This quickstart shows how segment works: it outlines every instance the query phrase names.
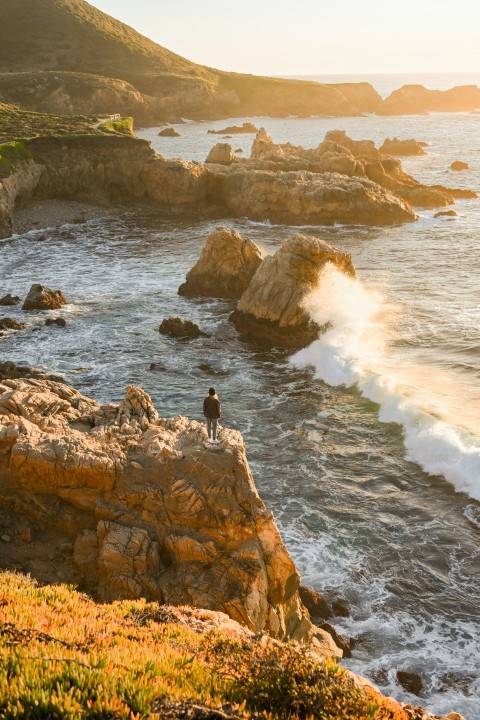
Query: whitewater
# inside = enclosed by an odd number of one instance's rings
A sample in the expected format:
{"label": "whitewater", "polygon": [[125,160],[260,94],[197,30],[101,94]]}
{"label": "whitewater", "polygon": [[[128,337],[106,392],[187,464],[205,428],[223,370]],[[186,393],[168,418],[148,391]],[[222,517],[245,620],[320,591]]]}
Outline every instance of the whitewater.
{"label": "whitewater", "polygon": [[[305,310],[314,322],[327,328],[318,340],[292,357],[292,362],[299,367],[314,366],[316,377],[331,385],[357,386],[363,396],[379,405],[379,418],[383,423],[394,422],[402,425],[407,459],[418,463],[427,473],[444,476],[458,491],[467,493],[472,498],[480,501],[480,437],[470,433],[468,428],[480,428],[480,415],[477,401],[465,394],[467,388],[453,377],[449,377],[440,370],[418,364],[410,357],[407,366],[401,356],[396,356],[392,347],[398,339],[393,324],[397,311],[384,302],[379,292],[367,289],[360,280],[348,277],[338,271],[330,264],[320,274],[318,288],[305,299]],[[456,405],[458,400],[475,405],[475,416],[470,408],[467,428],[462,428],[461,410]]]}
{"label": "whitewater", "polygon": [[[344,664],[375,681],[384,692],[442,714],[455,710],[469,720],[479,720],[480,674],[480,541],[479,463],[480,352],[479,319],[480,296],[480,200],[456,201],[454,220],[435,219],[433,210],[420,211],[418,223],[387,227],[291,227],[226,218],[221,221],[257,243],[264,253],[274,253],[285,239],[299,231],[319,237],[351,255],[357,276],[355,281],[327,275],[323,291],[310,297],[309,310],[319,323],[327,323],[326,333],[300,354],[259,348],[242,340],[228,321],[233,305],[229,301],[183,298],[176,293],[217,221],[159,211],[127,211],[106,219],[28,232],[0,244],[0,290],[24,297],[33,281],[63,290],[70,304],[55,314],[66,318],[66,328],[46,327],[44,315],[31,314],[28,329],[0,338],[2,359],[26,363],[63,375],[67,382],[100,402],[119,402],[128,384],[138,384],[151,394],[160,415],[202,419],[201,402],[211,384],[219,391],[225,424],[242,431],[258,491],[274,515],[304,583],[333,598],[338,594],[348,602],[351,616],[331,620],[345,636],[356,640],[352,658]],[[480,114],[411,118],[246,118],[177,124],[178,138],[158,138],[159,127],[141,131],[162,155],[204,160],[217,138],[206,131],[248,121],[265,126],[276,142],[290,141],[310,148],[318,144],[329,129],[344,129],[355,139],[370,138],[379,143],[390,136],[428,141],[427,156],[401,161],[408,172],[425,182],[480,189]],[[195,321],[211,337],[185,342],[167,338],[157,331],[163,318],[176,315]],[[425,684],[419,699],[398,684],[397,670],[417,672]],[[234,145],[248,154],[253,136],[235,136]],[[471,170],[456,174],[449,170],[451,161],[468,160]],[[20,307],[7,308],[9,317],[24,319]]]}

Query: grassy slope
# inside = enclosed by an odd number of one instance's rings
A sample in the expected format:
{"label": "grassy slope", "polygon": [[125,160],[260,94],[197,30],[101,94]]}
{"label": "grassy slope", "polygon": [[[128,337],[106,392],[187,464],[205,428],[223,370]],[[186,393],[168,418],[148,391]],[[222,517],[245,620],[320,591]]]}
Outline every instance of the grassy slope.
{"label": "grassy slope", "polygon": [[132,118],[124,118],[114,121],[110,120],[96,127],[98,118],[94,116],[63,116],[19,110],[11,106],[0,105],[0,144],[37,137],[84,135],[103,135],[107,134],[124,135],[132,135]]}
{"label": "grassy slope", "polygon": [[157,97],[163,97],[180,92],[188,95],[196,89],[201,92],[216,90],[222,92],[235,91],[243,103],[253,97],[261,111],[265,110],[260,99],[269,93],[281,94],[303,107],[307,95],[313,92],[318,100],[334,108],[346,100],[335,88],[311,82],[278,79],[224,72],[196,64],[164,48],[82,0],[3,0],[0,4],[0,73],[47,70],[69,71],[118,78],[133,84],[140,92]]}
{"label": "grassy slope", "polygon": [[139,600],[100,605],[66,585],[40,587],[25,576],[3,571],[0,575],[0,717],[6,720],[46,718],[67,720],[81,718],[142,718],[161,711],[165,696],[176,702],[201,703],[211,707],[231,702],[236,717],[251,717],[266,710],[265,718],[305,718],[310,716],[323,720],[408,720],[406,713],[393,707],[388,700],[379,702],[353,686],[347,675],[332,664],[323,664],[307,658],[293,646],[276,646],[242,638],[229,630],[205,630],[206,613],[201,610],[182,611]]}

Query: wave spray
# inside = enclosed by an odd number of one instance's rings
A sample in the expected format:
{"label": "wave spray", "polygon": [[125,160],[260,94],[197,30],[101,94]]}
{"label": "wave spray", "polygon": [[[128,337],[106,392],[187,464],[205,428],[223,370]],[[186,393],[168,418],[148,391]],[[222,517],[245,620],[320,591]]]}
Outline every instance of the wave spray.
{"label": "wave spray", "polygon": [[316,323],[327,328],[320,338],[290,358],[297,367],[314,366],[315,377],[333,386],[358,387],[363,396],[379,405],[379,419],[383,422],[394,422],[402,425],[407,459],[416,462],[429,474],[443,476],[457,489],[480,501],[480,437],[462,422],[461,407],[469,401],[465,394],[470,391],[461,382],[438,369],[417,363],[405,352],[400,352],[393,323],[400,310],[386,303],[379,292],[366,288],[360,280],[348,277],[328,264],[321,273],[318,288],[305,299],[305,309]]}

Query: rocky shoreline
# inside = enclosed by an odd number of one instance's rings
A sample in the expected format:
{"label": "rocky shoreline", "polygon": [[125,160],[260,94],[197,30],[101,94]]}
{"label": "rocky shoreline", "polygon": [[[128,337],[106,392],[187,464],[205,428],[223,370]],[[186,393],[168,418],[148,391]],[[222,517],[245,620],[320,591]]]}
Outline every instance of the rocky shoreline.
{"label": "rocky shoreline", "polygon": [[14,209],[12,228],[12,234],[23,234],[33,230],[45,229],[70,224],[80,224],[91,220],[109,217],[117,212],[116,208],[107,208],[71,200],[54,199],[50,200],[37,200],[29,201],[24,205]]}

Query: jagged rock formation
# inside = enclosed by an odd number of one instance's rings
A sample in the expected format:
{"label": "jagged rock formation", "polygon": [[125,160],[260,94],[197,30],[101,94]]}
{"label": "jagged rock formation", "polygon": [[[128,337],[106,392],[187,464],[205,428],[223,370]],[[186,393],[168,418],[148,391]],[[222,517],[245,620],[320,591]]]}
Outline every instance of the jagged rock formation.
{"label": "jagged rock formation", "polygon": [[186,338],[209,337],[206,333],[202,332],[198,326],[191,321],[176,317],[171,317],[163,320],[159,328],[160,333],[179,338]]}
{"label": "jagged rock formation", "polygon": [[225,227],[219,226],[209,235],[201,252],[199,260],[186,276],[186,281],[180,286],[178,291],[180,295],[189,296],[200,296],[239,299],[248,286],[262,259],[262,254],[253,241],[244,238],[237,232]]}
{"label": "jagged rock formation", "polygon": [[45,310],[58,309],[68,303],[60,290],[52,290],[49,288],[40,284],[33,284],[30,289],[24,302],[22,308],[24,310]]}
{"label": "jagged rock formation", "polygon": [[426,155],[423,145],[414,139],[408,139],[400,140],[395,137],[392,139],[387,138],[379,149],[379,153],[397,156],[421,156]]}
{"label": "jagged rock formation", "polygon": [[218,143],[210,150],[205,162],[208,163],[213,163],[225,165],[229,165],[235,161],[235,152],[233,147],[228,143]]}
{"label": "jagged rock formation", "polygon": [[460,86],[443,91],[427,89],[420,84],[405,85],[391,93],[378,108],[376,112],[381,115],[395,115],[426,114],[430,112],[470,112],[480,108],[480,88],[474,85]]}
{"label": "jagged rock formation", "polygon": [[5,318],[0,318],[0,337],[4,335],[6,332],[13,331],[17,331],[23,329],[27,327],[27,323],[16,320],[8,317],[3,317]]}
{"label": "jagged rock formation", "polygon": [[285,241],[275,255],[265,257],[229,319],[239,331],[269,344],[298,348],[307,345],[317,338],[320,329],[309,317],[304,308],[304,301],[307,295],[317,287],[321,270],[329,263],[348,275],[355,276],[355,271],[349,254],[339,251],[322,240],[300,234],[296,234]]}
{"label": "jagged rock formation", "polygon": [[[351,178],[368,179],[406,203],[420,207],[439,207],[454,203],[454,197],[476,197],[476,192],[452,189],[441,186],[427,186],[419,182],[404,171],[399,160],[378,150],[372,140],[353,140],[343,131],[327,131],[323,142],[313,149],[307,149],[289,144],[274,144],[267,132],[262,128],[254,141],[251,154],[252,166],[258,169],[284,171],[306,171],[326,176],[327,173],[340,173]],[[398,218],[402,213],[394,213]]]}
{"label": "jagged rock formation", "polygon": [[6,380],[0,370],[0,496],[3,508],[21,514],[36,525],[69,536],[74,543],[73,560],[84,578],[85,586],[103,600],[144,597],[176,605],[192,605],[223,612],[250,629],[310,642],[323,655],[341,655],[327,632],[313,626],[298,594],[299,579],[294,565],[283,544],[274,520],[258,496],[248,464],[241,434],[232,430],[222,429],[222,452],[205,451],[206,430],[202,425],[183,417],[160,419],[147,394],[138,387],[127,387],[125,399],[118,405],[100,405],[62,383],[31,377]]}

